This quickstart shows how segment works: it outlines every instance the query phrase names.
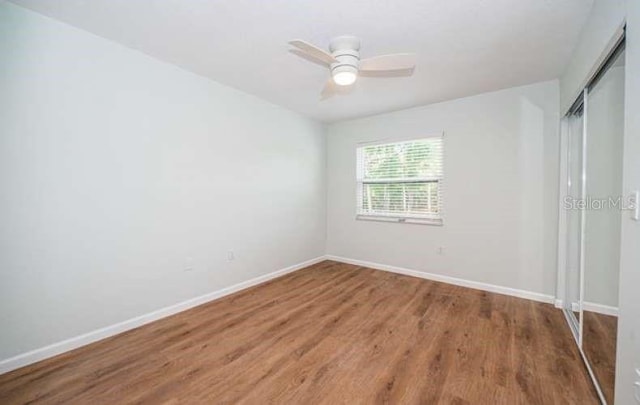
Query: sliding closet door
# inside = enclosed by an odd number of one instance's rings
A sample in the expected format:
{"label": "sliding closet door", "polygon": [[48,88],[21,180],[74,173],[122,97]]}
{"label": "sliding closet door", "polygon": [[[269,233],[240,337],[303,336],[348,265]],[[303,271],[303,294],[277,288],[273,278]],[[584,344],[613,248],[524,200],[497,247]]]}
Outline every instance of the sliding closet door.
{"label": "sliding closet door", "polygon": [[576,336],[579,336],[580,304],[580,297],[581,281],[580,277],[581,255],[582,212],[572,205],[583,198],[583,140],[584,120],[583,107],[581,103],[566,118],[567,126],[566,137],[567,149],[566,162],[567,160],[566,197],[564,202],[566,211],[566,249],[565,278],[566,288],[564,306],[567,312],[571,326]]}
{"label": "sliding closet door", "polygon": [[615,368],[618,295],[620,252],[620,237],[622,208],[625,202],[622,198],[622,168],[624,105],[624,52],[620,51],[611,61],[606,69],[588,89],[586,108],[586,136],[585,189],[587,197],[587,207],[584,211],[584,272],[582,348],[608,404],[613,404]]}

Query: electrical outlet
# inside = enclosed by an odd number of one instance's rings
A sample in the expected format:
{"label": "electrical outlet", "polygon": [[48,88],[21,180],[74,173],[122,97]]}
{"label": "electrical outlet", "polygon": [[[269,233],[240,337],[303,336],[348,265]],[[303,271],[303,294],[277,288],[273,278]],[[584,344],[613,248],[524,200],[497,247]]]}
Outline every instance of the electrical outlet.
{"label": "electrical outlet", "polygon": [[230,261],[236,260],[235,259],[235,255],[233,251],[228,251],[227,256],[227,260]]}

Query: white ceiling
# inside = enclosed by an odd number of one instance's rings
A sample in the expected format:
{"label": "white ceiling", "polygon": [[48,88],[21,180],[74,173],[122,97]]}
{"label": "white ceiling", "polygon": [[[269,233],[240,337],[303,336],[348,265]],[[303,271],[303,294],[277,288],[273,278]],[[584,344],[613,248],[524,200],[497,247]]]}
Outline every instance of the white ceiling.
{"label": "white ceiling", "polygon": [[[162,60],[322,121],[330,122],[415,106],[560,77],[594,0],[268,0],[11,0],[17,4],[141,51]],[[345,34],[356,35],[362,40],[361,56],[366,57],[384,53],[415,52],[419,57],[413,77],[393,78],[361,78],[353,93],[320,101],[319,93],[328,76],[328,70],[288,52],[288,40],[300,38],[326,48],[331,37]]]}

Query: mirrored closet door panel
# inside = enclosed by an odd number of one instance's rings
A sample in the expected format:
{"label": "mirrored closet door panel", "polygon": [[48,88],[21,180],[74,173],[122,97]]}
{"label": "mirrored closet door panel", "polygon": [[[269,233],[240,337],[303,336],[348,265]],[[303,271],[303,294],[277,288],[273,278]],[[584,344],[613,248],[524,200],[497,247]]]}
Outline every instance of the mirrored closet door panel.
{"label": "mirrored closet door panel", "polygon": [[585,112],[586,137],[585,176],[586,208],[584,212],[583,260],[582,331],[582,349],[608,404],[613,404],[615,371],[620,243],[622,209],[626,203],[622,195],[622,168],[624,105],[624,49],[620,48],[588,88]]}
{"label": "mirrored closet door panel", "polygon": [[[582,212],[577,209],[566,209],[566,241],[565,284],[566,288],[564,304],[570,325],[573,330],[575,336],[579,336],[580,306],[580,291],[581,285],[580,274],[581,252]],[[566,186],[567,204],[583,199],[583,137],[584,123],[583,104],[578,104],[567,117],[567,130],[565,134],[567,147],[566,158],[566,165],[567,171]]]}

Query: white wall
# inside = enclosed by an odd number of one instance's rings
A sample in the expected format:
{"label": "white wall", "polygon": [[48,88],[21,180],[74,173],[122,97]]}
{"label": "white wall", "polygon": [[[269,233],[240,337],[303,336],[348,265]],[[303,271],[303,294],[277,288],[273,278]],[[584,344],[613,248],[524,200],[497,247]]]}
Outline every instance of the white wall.
{"label": "white wall", "polygon": [[[624,66],[611,67],[588,94],[586,121],[587,129],[586,191],[588,197],[599,199],[622,196],[622,174],[624,115]],[[584,264],[584,301],[618,308],[618,290],[619,276],[621,212],[618,208],[604,206],[600,209],[589,209],[585,211]]]}
{"label": "white wall", "polygon": [[567,111],[584,88],[591,77],[595,74],[595,70],[605,59],[607,55],[606,49],[611,49],[615,44],[616,40],[622,33],[625,15],[625,0],[595,0],[586,23],[583,27],[579,40],[560,80],[560,104],[562,115]]}
{"label": "white wall", "polygon": [[[95,36],[9,4],[0,3],[0,360],[103,327],[324,254],[325,228],[325,144],[322,126],[291,112]],[[237,260],[227,262],[227,251],[234,250]]]}
{"label": "white wall", "polygon": [[[628,213],[624,213],[622,222],[619,306],[616,375],[616,404],[626,404],[640,403],[640,400],[634,400],[634,394],[640,399],[640,387],[634,387],[634,382],[640,381],[640,377],[634,370],[640,367],[640,300],[638,292],[640,285],[640,222],[631,220]],[[640,69],[640,0],[627,0],[627,22],[625,66],[625,119],[623,177],[623,191],[628,194],[633,190],[640,190],[640,118]]]}
{"label": "white wall", "polygon": [[[327,254],[400,267],[551,295],[555,295],[557,238],[559,90],[557,81],[550,81],[402,111],[334,124],[328,127],[327,149],[328,163]],[[355,149],[359,142],[398,137],[414,137],[444,131],[445,166],[444,223],[443,227],[356,220],[356,172]],[[443,256],[436,253],[439,246],[444,248]]]}

